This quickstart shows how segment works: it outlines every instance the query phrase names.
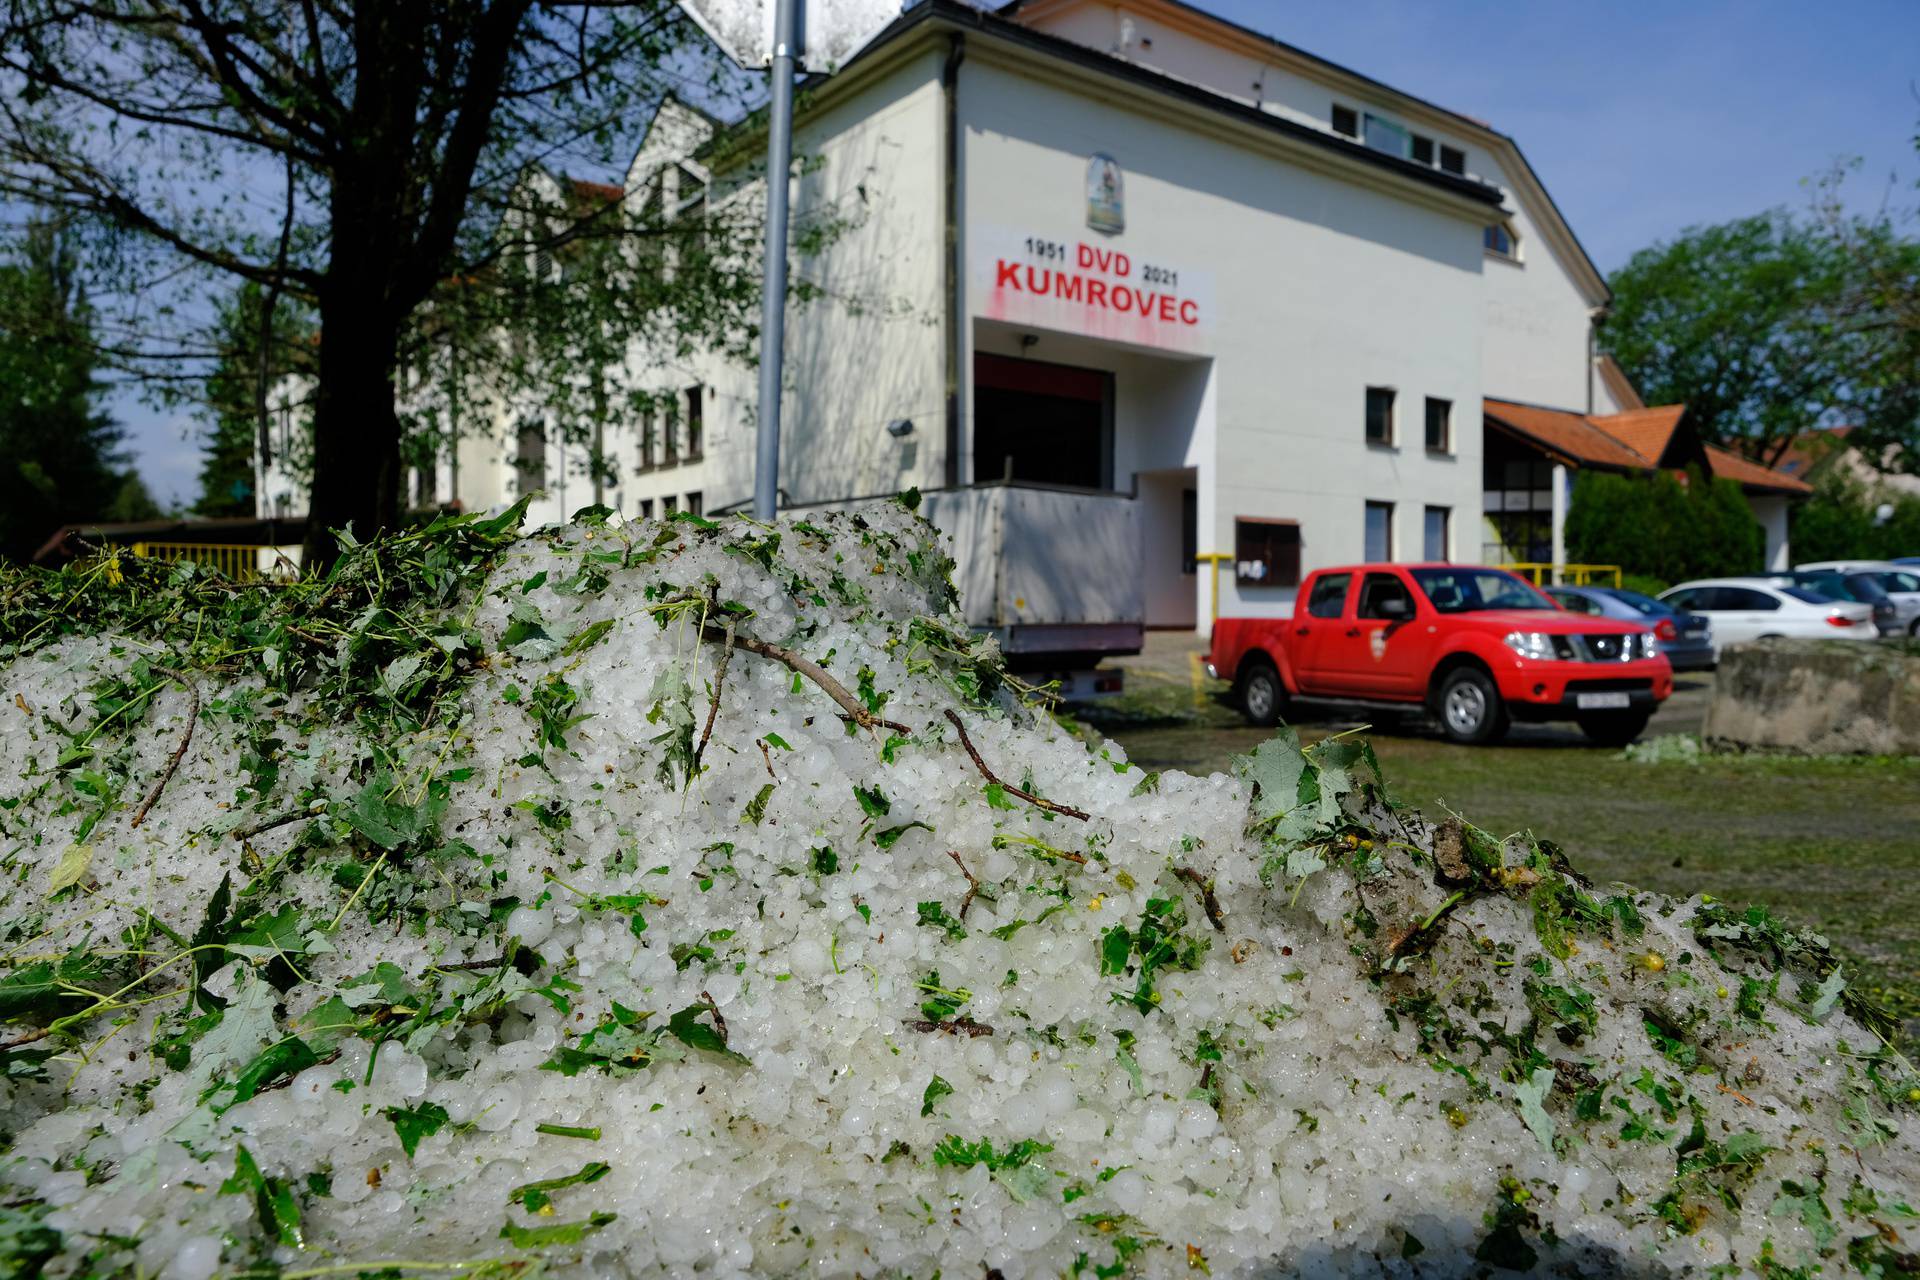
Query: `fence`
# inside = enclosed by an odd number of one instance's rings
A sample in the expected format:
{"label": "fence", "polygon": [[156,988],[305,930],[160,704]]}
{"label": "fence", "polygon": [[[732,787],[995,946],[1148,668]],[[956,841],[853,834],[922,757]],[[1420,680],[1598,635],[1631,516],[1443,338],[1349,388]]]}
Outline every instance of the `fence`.
{"label": "fence", "polygon": [[1527,578],[1536,586],[1558,584],[1579,586],[1598,585],[1600,579],[1610,579],[1610,585],[1618,589],[1622,584],[1622,569],[1617,565],[1583,564],[1555,564],[1543,562],[1517,562],[1498,565],[1497,567]]}
{"label": "fence", "polygon": [[266,577],[297,576],[297,568],[278,547],[247,544],[217,544],[178,542],[135,542],[130,547],[131,554],[137,557],[171,561],[190,561],[209,567],[230,578],[242,581]]}

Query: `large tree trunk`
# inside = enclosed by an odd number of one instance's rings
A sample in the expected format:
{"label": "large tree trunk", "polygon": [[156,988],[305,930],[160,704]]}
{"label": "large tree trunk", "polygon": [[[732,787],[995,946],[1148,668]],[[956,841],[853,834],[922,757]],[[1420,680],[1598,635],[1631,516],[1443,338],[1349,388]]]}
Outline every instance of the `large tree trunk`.
{"label": "large tree trunk", "polygon": [[356,291],[348,290],[321,303],[321,345],[314,419],[313,484],[304,553],[305,574],[317,575],[333,562],[339,552],[335,531],[349,526],[354,537],[363,540],[398,524],[404,497],[400,450],[400,430],[394,402],[393,376],[399,339],[395,327]]}

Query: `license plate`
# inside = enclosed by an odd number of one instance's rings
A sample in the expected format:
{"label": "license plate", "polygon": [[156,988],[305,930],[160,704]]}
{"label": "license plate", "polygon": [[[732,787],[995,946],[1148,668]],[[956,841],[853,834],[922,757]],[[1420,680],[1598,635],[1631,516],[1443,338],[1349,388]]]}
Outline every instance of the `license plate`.
{"label": "license plate", "polygon": [[1630,706],[1630,695],[1625,692],[1590,692],[1576,694],[1576,706],[1580,709],[1597,709],[1626,708]]}

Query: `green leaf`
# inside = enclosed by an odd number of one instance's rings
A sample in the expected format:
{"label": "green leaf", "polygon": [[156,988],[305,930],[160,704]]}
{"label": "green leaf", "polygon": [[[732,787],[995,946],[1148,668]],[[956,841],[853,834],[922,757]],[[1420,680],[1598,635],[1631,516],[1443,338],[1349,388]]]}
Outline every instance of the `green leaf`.
{"label": "green leaf", "polygon": [[687,1007],[672,1015],[667,1028],[669,1033],[690,1047],[712,1053],[743,1066],[752,1064],[748,1058],[730,1049],[724,1036],[713,1026],[697,1021],[703,1015],[717,1016],[711,1005],[703,1003]]}
{"label": "green leaf", "polygon": [[617,619],[607,618],[595,622],[574,633],[567,641],[562,650],[563,656],[569,656],[591,647],[605,638],[616,624]]}
{"label": "green leaf", "polygon": [[917,904],[917,923],[921,926],[938,928],[945,931],[951,941],[958,941],[964,939],[968,932],[962,923],[948,914],[943,904],[937,901],[927,901]]}
{"label": "green leaf", "polygon": [[1104,932],[1100,944],[1100,972],[1104,977],[1125,974],[1132,947],[1132,938],[1127,926],[1117,925]]}
{"label": "green leaf", "polygon": [[935,828],[927,824],[916,820],[903,825],[877,831],[873,835],[874,843],[883,850],[889,850],[901,838],[910,831],[917,828],[933,833]]}
{"label": "green leaf", "polygon": [[778,733],[769,732],[764,735],[762,740],[770,747],[789,751],[794,750]]}
{"label": "green leaf", "polygon": [[768,803],[776,787],[775,783],[770,782],[761,786],[758,792],[747,804],[743,813],[743,820],[757,826],[763,821]]}
{"label": "green leaf", "polygon": [[1261,744],[1251,754],[1233,759],[1234,774],[1254,788],[1251,810],[1256,820],[1264,820],[1280,816],[1298,805],[1298,784],[1308,764],[1299,746],[1297,735],[1290,727],[1282,726],[1276,736]]}
{"label": "green leaf", "polygon": [[500,1238],[507,1239],[516,1247],[526,1249],[578,1243],[591,1233],[600,1230],[617,1219],[617,1214],[610,1212],[594,1212],[588,1220],[531,1227],[521,1227],[509,1222],[501,1229]]}
{"label": "green leaf", "polygon": [[1535,1068],[1527,1080],[1514,1084],[1513,1091],[1522,1118],[1548,1155],[1553,1154],[1556,1129],[1554,1121],[1544,1108],[1544,1104],[1554,1085],[1556,1074],[1552,1067]]}
{"label": "green leaf", "polygon": [[75,842],[67,845],[51,870],[46,895],[52,896],[81,882],[87,875],[93,856],[94,850],[90,844]]}
{"label": "green leaf", "polygon": [[838,869],[838,855],[834,849],[823,846],[812,850],[810,857],[811,868],[816,875],[825,876],[835,874]]}
{"label": "green leaf", "polygon": [[877,788],[867,789],[854,784],[852,789],[865,815],[870,818],[879,818],[888,814],[891,806],[886,796]]}
{"label": "green leaf", "polygon": [[989,782],[983,788],[986,800],[990,807],[1002,810],[1011,810],[1017,807],[1016,802],[1009,798],[1003,785],[997,782]]}
{"label": "green leaf", "polygon": [[420,1142],[441,1130],[450,1120],[449,1113],[438,1103],[424,1102],[417,1108],[388,1107],[383,1111],[392,1123],[406,1155],[410,1159],[414,1156]]}
{"label": "green leaf", "polygon": [[234,1173],[221,1184],[219,1194],[253,1195],[261,1227],[282,1244],[295,1248],[305,1248],[297,1201],[290,1185],[283,1180],[264,1176],[248,1150],[243,1145],[236,1148]]}
{"label": "green leaf", "polygon": [[318,1063],[319,1057],[304,1040],[296,1036],[279,1041],[262,1052],[234,1078],[231,1098],[215,1110],[221,1112],[253,1097],[265,1087],[284,1077],[291,1077]]}
{"label": "green leaf", "polygon": [[931,1115],[935,1106],[944,1098],[955,1092],[950,1083],[936,1073],[927,1085],[923,1094],[923,1101],[920,1114],[924,1117]]}
{"label": "green leaf", "polygon": [[530,1212],[538,1212],[552,1203],[551,1193],[568,1187],[596,1182],[610,1172],[611,1166],[604,1162],[595,1161],[589,1163],[573,1174],[524,1184],[511,1189],[508,1194],[509,1200],[517,1202]]}
{"label": "green leaf", "polygon": [[1846,985],[1843,971],[1837,966],[1818,987],[1809,1007],[1809,1019],[1816,1023],[1823,1021],[1832,1011],[1839,1000]]}

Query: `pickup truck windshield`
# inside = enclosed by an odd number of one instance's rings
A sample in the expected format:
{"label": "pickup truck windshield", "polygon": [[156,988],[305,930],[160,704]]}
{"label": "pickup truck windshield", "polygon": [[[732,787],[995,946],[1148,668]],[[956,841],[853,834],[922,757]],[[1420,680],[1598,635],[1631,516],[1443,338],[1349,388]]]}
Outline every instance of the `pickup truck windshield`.
{"label": "pickup truck windshield", "polygon": [[1467,568],[1455,569],[1426,568],[1410,570],[1411,575],[1437,611],[1445,615],[1493,610],[1555,610],[1556,606],[1526,582],[1509,573],[1487,568]]}

